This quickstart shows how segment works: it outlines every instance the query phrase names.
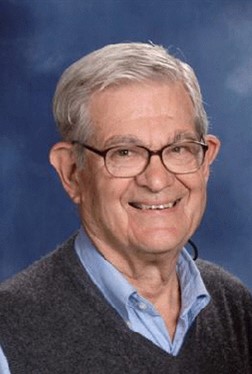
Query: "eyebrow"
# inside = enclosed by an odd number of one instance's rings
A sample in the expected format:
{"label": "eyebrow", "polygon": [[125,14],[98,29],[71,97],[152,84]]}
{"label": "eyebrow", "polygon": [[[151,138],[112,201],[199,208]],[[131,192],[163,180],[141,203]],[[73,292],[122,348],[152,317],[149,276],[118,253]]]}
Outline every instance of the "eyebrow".
{"label": "eyebrow", "polygon": [[180,141],[189,140],[199,140],[199,134],[187,131],[185,132],[177,132],[173,138],[173,143],[182,142]]}
{"label": "eyebrow", "polygon": [[[131,134],[126,134],[128,135],[116,135],[111,137],[107,139],[104,146],[107,148],[107,147],[111,147],[116,146],[121,144],[138,145],[145,145],[142,140],[141,140],[137,137],[136,136]],[[197,133],[194,133],[189,131],[185,131],[181,132],[177,131],[168,141],[167,144],[171,144],[187,140],[199,140],[199,137]]]}
{"label": "eyebrow", "polygon": [[134,135],[129,134],[127,135],[119,135],[113,136],[106,140],[105,144],[106,148],[108,145],[109,147],[112,146],[120,144],[131,144],[135,145],[143,143],[139,138]]}

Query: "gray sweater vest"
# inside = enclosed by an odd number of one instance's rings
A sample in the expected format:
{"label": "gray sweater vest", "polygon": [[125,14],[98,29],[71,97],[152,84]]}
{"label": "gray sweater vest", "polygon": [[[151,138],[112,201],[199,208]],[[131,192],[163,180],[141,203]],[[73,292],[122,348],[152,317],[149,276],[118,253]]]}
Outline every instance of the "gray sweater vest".
{"label": "gray sweater vest", "polygon": [[159,373],[164,374],[252,374],[252,299],[250,294],[238,280],[214,265],[203,261],[197,263],[212,299],[210,303],[199,315],[190,329],[179,353],[176,357],[171,356],[137,333],[131,331],[117,313],[105,300],[103,296],[94,285],[82,267],[73,249],[73,237],[55,251],[29,268],[0,286],[0,342],[7,357],[12,374],[80,374],[84,373],[101,374],[120,374],[124,373],[137,374]]}

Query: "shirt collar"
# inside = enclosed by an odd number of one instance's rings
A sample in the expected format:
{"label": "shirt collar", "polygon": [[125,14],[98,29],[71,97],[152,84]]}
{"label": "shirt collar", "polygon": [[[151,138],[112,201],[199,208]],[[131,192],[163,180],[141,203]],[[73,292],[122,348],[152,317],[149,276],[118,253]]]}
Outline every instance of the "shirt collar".
{"label": "shirt collar", "polygon": [[117,310],[124,320],[128,320],[126,305],[130,296],[136,291],[115,267],[103,257],[101,253],[97,251],[93,244],[85,232],[83,228],[81,228],[75,240],[75,249],[85,269],[94,283],[100,290],[111,305]]}
{"label": "shirt collar", "polygon": [[[83,228],[81,228],[75,240],[75,249],[79,257],[82,264],[92,280],[100,290],[110,304],[114,307],[124,320],[128,320],[128,315],[126,306],[129,300],[130,296],[137,292],[135,288],[131,285],[121,273],[98,252],[85,232]],[[205,306],[209,302],[210,298],[198,269],[195,263],[184,247],[177,262],[177,272],[180,282],[182,304],[181,307],[181,317],[196,306],[198,306],[201,299]],[[193,310],[193,314],[197,314],[197,310]]]}
{"label": "shirt collar", "polygon": [[195,263],[195,262],[185,248],[183,248],[177,262],[177,272],[180,283],[182,305],[181,306],[181,316],[185,315],[190,309],[193,314],[197,315],[198,311],[197,309],[200,309],[208,304],[210,300],[210,296],[206,288],[202,278],[199,270]]}

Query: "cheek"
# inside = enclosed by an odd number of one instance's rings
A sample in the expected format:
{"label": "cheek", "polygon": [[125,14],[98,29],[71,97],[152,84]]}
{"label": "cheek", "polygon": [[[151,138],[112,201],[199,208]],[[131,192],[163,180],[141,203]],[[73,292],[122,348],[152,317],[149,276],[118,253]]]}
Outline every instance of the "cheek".
{"label": "cheek", "polygon": [[192,194],[192,203],[193,207],[192,208],[193,212],[192,213],[197,221],[199,224],[199,222],[201,219],[205,209],[206,203],[206,183],[204,178],[202,178],[200,183],[197,184],[197,187],[194,188]]}
{"label": "cheek", "polygon": [[81,214],[86,216],[90,216],[92,212],[95,208],[97,199],[98,199],[99,195],[97,188],[98,188],[98,182],[97,184],[98,177],[96,174],[92,174],[91,168],[86,164],[84,169],[81,171],[79,180],[80,198],[80,206]]}
{"label": "cheek", "polygon": [[192,174],[190,177],[188,174],[186,181],[184,179],[183,183],[186,188],[187,188],[188,192],[188,200],[186,205],[187,209],[187,214],[195,216],[200,216],[201,217],[204,211],[206,203],[206,181],[205,177],[202,173],[198,173],[196,174]]}
{"label": "cheek", "polygon": [[130,181],[126,179],[115,178],[111,176],[103,170],[93,175],[91,170],[90,173],[85,173],[82,178],[81,183],[81,202],[84,211],[90,210],[98,212],[102,215],[108,214],[122,208],[123,206],[127,205],[127,196],[128,194]]}
{"label": "cheek", "polygon": [[[113,178],[108,180],[105,180],[99,183],[99,187],[97,193],[99,196],[98,202],[101,204],[103,211],[104,209],[109,216],[113,215],[111,214],[123,214],[127,206],[128,201],[129,191],[128,181],[120,179]],[[115,215],[115,219],[120,219],[120,216]]]}

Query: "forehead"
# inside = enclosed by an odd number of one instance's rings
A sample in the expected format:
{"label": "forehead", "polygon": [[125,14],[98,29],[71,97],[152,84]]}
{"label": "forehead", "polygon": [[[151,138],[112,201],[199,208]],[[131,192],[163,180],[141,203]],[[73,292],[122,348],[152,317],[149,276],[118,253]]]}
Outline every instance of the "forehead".
{"label": "forehead", "polygon": [[145,142],[146,141],[150,142],[151,138],[162,137],[165,139],[172,137],[176,134],[186,132],[186,133],[195,131],[194,120],[195,113],[193,105],[188,93],[180,82],[173,83],[149,82],[133,83],[116,87],[110,87],[101,92],[97,92],[92,96],[89,108],[93,127],[94,138],[102,142],[107,142],[111,139],[126,138],[130,136]]}

